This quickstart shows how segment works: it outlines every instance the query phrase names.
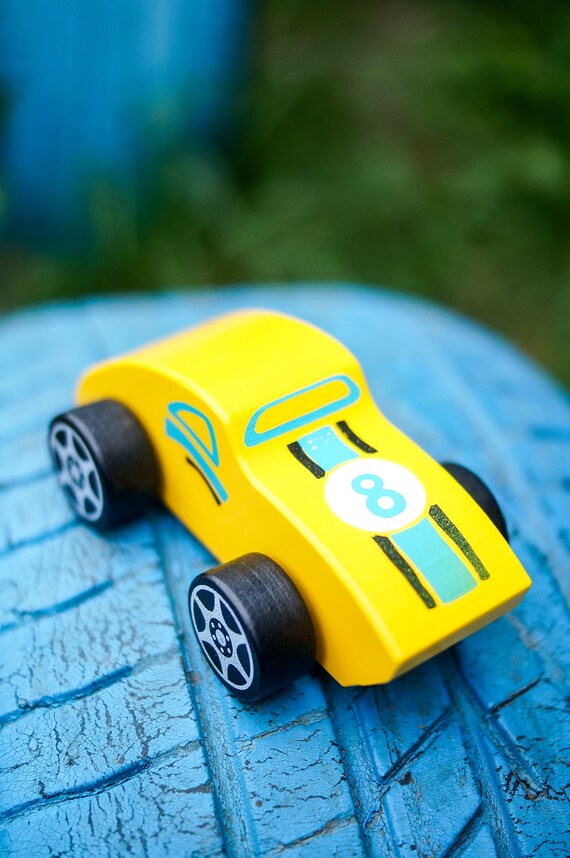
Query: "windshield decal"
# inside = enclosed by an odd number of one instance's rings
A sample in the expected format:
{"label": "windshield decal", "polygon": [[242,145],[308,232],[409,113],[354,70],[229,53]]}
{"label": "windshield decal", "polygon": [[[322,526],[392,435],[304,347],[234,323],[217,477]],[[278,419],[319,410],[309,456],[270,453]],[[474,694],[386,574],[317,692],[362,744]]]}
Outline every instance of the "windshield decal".
{"label": "windshield decal", "polygon": [[[245,432],[244,441],[247,447],[253,447],[293,430],[298,429],[317,420],[320,420],[357,401],[360,396],[360,390],[354,381],[345,375],[335,375],[286,395],[263,406],[256,411],[249,421]],[[271,409],[291,400],[322,388],[326,385],[339,382],[345,386],[346,390],[344,394],[330,402],[307,411],[298,416],[261,431],[257,430],[259,419]]]}

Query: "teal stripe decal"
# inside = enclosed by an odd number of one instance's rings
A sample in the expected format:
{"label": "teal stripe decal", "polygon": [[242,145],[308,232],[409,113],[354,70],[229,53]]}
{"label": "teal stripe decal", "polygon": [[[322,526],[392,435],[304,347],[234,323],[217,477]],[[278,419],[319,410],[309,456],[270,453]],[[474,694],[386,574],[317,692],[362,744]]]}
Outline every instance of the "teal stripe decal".
{"label": "teal stripe decal", "polygon": [[228,500],[228,493],[211,466],[207,461],[198,448],[178,426],[168,417],[165,422],[166,435],[180,444],[189,452],[197,467],[202,472],[217,494],[222,504]]}
{"label": "teal stripe decal", "polygon": [[347,446],[331,427],[327,425],[318,429],[313,432],[298,439],[299,444],[306,456],[314,462],[325,471],[331,470],[338,465],[352,459],[358,458],[358,453]]}
{"label": "teal stripe decal", "polygon": [[442,538],[432,524],[427,518],[423,518],[414,526],[391,537],[393,542],[398,546],[421,573],[443,603],[449,603],[470,591],[476,586],[476,582],[462,561]]}

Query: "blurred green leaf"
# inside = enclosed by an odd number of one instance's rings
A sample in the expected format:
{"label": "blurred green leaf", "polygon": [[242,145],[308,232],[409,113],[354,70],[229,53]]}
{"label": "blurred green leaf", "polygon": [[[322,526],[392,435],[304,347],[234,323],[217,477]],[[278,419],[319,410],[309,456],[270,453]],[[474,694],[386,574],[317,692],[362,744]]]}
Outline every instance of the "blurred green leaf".
{"label": "blurred green leaf", "polygon": [[570,9],[565,2],[452,2],[448,0],[348,4],[335,0],[305,4],[292,0],[276,4],[259,3],[252,75],[240,107],[241,129],[231,147],[222,153],[171,152],[152,168],[142,206],[123,189],[101,184],[93,189],[94,249],[80,258],[60,259],[9,246],[0,253],[1,308],[63,295],[263,281],[346,280],[381,284],[435,298],[501,330],[570,384]]}

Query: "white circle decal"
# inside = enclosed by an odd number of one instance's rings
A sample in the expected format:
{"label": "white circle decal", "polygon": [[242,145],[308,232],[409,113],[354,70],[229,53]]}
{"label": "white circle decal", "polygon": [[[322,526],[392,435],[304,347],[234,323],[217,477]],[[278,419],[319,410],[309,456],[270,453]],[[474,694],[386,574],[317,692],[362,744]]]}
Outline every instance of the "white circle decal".
{"label": "white circle decal", "polygon": [[411,524],[424,513],[426,502],[426,493],[421,483],[413,473],[403,466],[393,462],[376,458],[367,458],[347,462],[332,472],[325,483],[325,498],[333,512],[346,523],[362,530],[379,534],[393,532]]}

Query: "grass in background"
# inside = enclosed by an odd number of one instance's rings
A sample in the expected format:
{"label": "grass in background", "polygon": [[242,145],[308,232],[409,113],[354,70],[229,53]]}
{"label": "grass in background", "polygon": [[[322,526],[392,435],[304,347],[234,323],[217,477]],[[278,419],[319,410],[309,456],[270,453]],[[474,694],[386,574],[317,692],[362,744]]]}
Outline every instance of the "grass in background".
{"label": "grass in background", "polygon": [[1,255],[3,308],[64,295],[239,282],[318,280],[348,280],[386,285],[441,301],[502,331],[570,384],[570,9],[565,2],[409,2],[348,4],[338,0],[264,2],[259,9],[252,80],[244,97],[241,132],[225,155],[172,154],[152,172],[146,216],[135,223],[130,205],[111,188],[98,187],[93,203],[96,231],[95,250],[86,258],[69,261],[8,248]]}

